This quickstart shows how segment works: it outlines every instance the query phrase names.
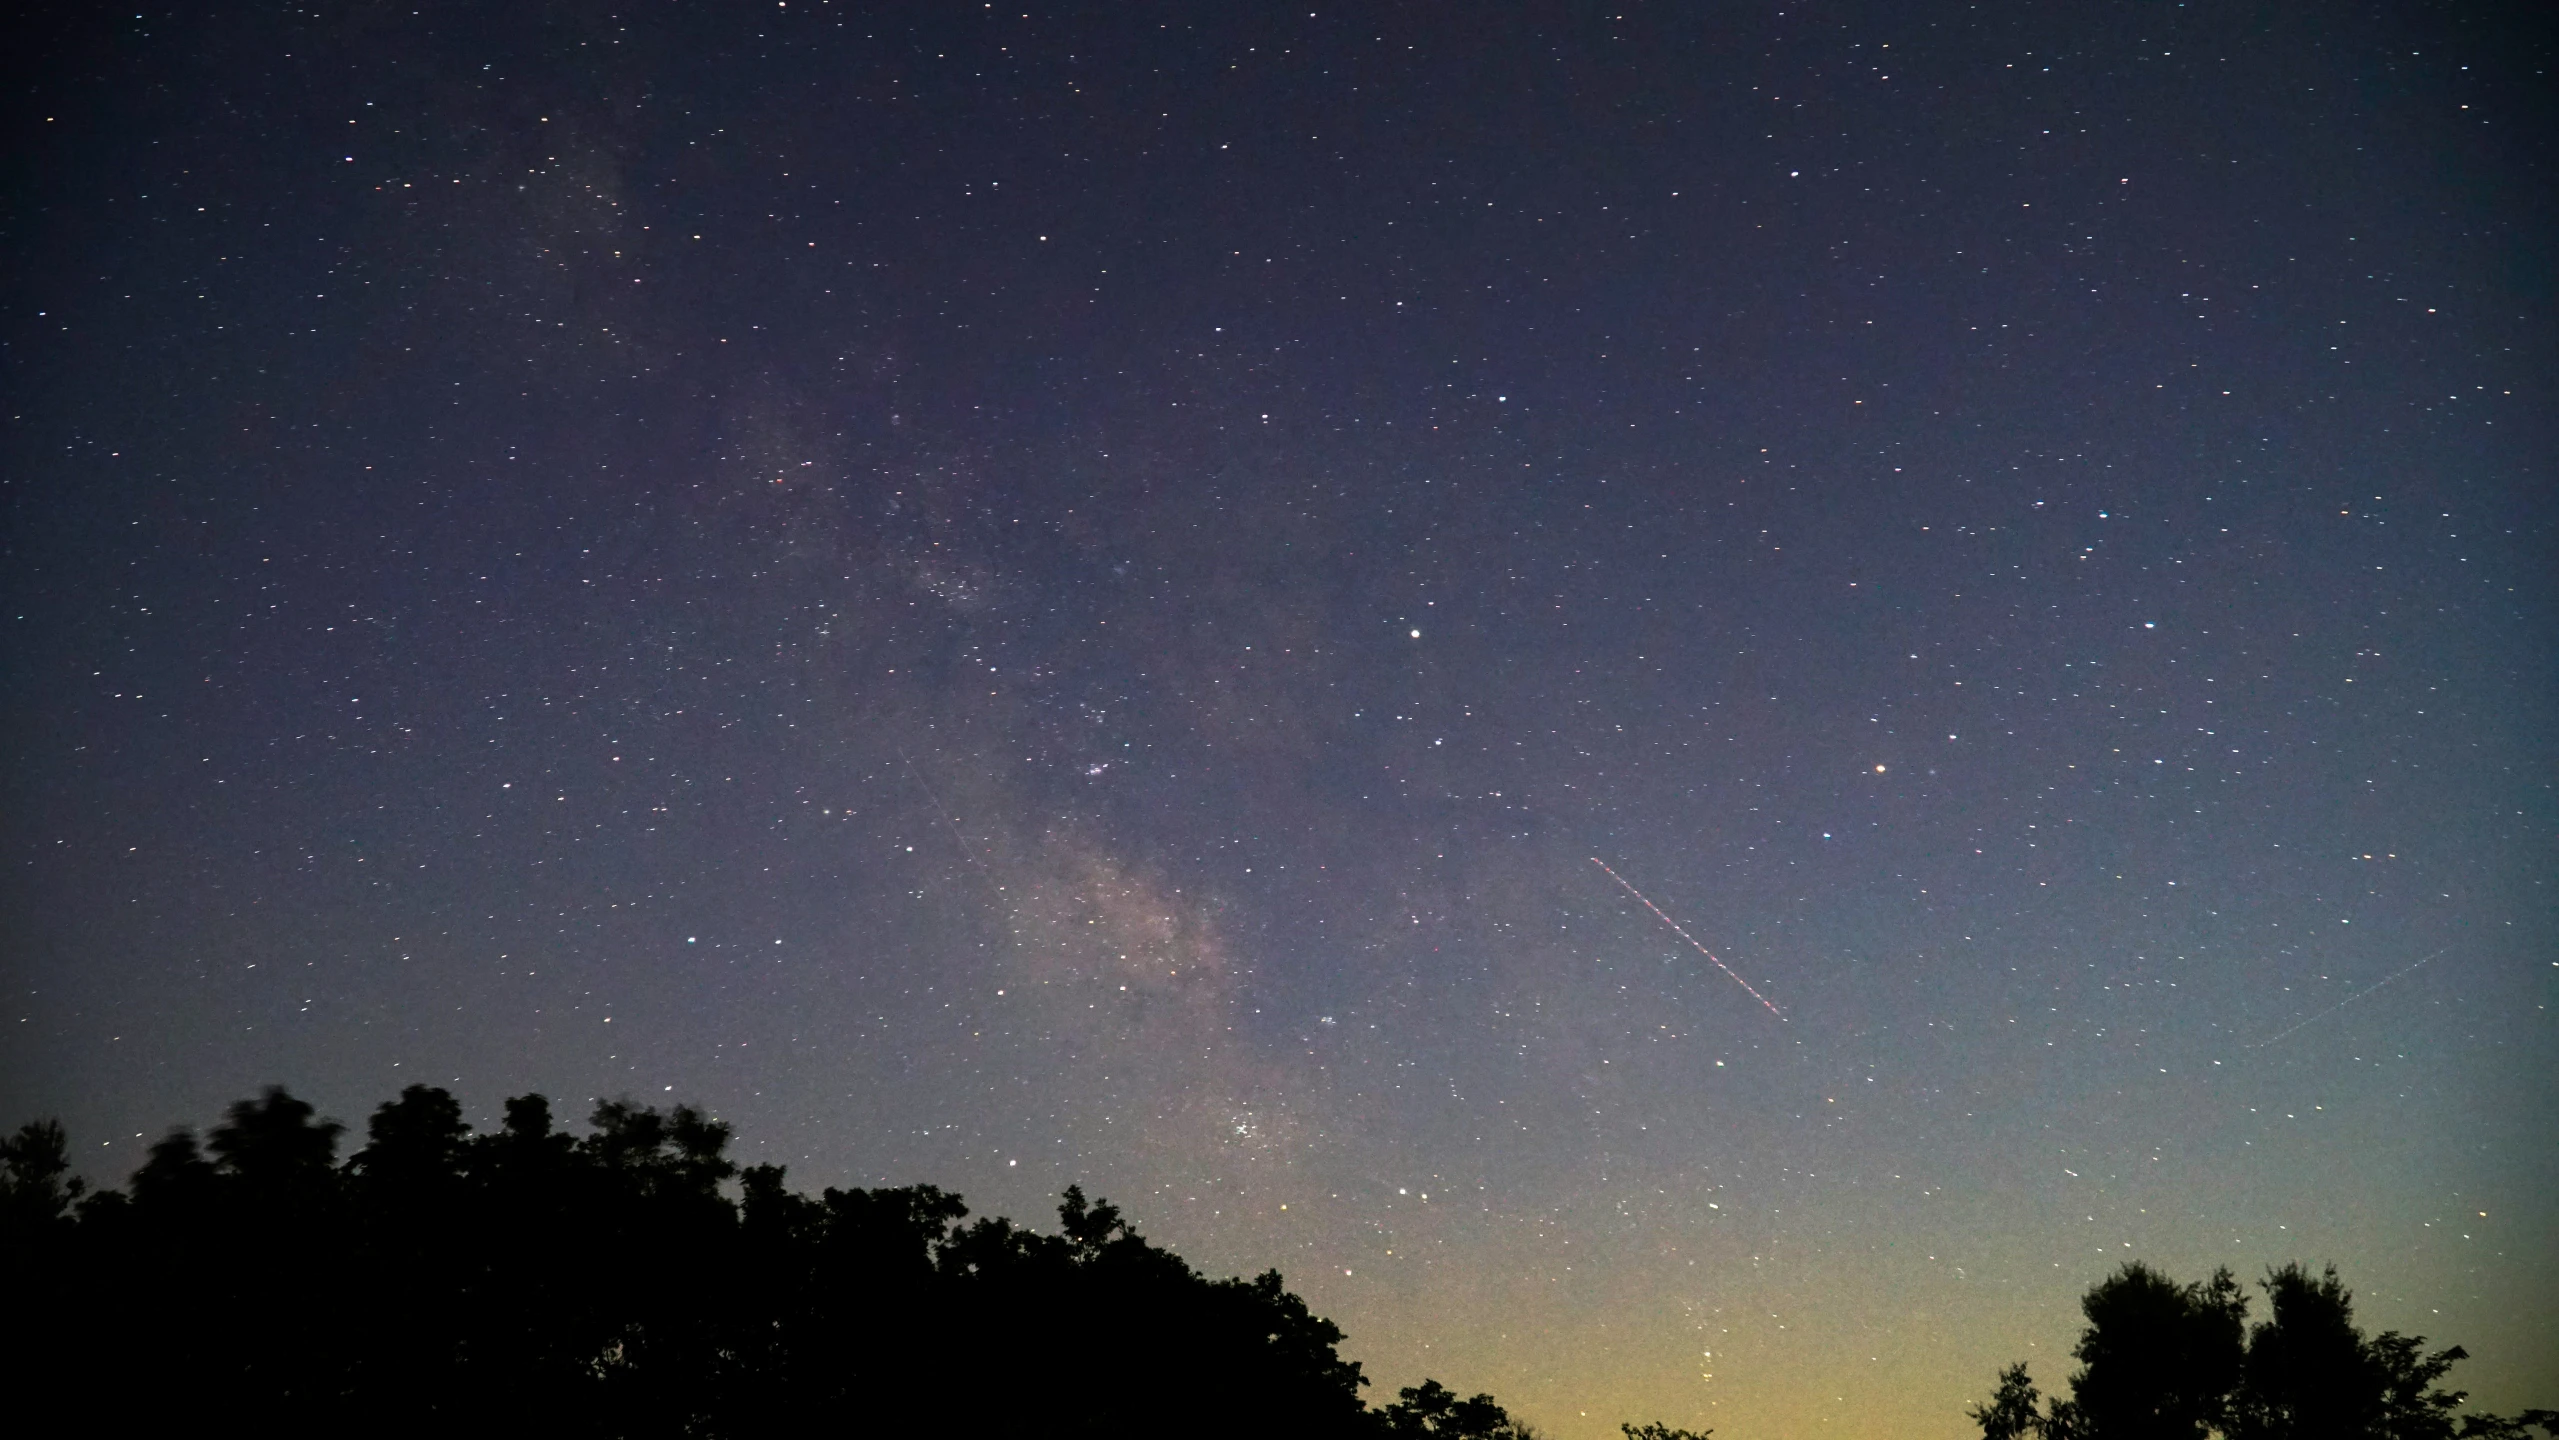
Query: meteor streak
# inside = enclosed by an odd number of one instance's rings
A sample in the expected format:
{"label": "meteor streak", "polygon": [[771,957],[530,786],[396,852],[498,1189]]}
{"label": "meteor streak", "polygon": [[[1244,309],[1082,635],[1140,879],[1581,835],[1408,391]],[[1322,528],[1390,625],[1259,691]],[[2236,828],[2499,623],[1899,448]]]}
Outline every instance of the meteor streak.
{"label": "meteor streak", "polygon": [[961,830],[954,815],[943,804],[939,796],[901,745],[897,748],[911,775],[927,795],[939,817],[943,818],[968,858],[982,871],[987,871],[986,864]]}
{"label": "meteor streak", "polygon": [[1597,857],[1591,857],[1591,862],[1600,868],[1667,926],[1783,1022],[1786,1018],[1783,1012],[1692,936],[1611,867]]}
{"label": "meteor streak", "polygon": [[2270,1046],[2317,1021],[2412,973],[2448,951],[2452,947],[2447,946],[2392,974],[2299,1021],[2265,1040],[2253,1043],[2245,1048],[2255,1049]]}

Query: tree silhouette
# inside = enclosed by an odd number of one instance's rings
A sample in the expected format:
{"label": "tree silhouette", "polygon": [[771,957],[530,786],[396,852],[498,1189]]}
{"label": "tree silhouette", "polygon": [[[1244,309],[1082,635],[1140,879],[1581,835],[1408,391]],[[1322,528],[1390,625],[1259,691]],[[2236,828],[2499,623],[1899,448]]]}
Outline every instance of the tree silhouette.
{"label": "tree silhouette", "polygon": [[1515,1423],[1489,1393],[1462,1400],[1435,1380],[1426,1379],[1421,1386],[1401,1389],[1399,1401],[1383,1410],[1387,1433],[1399,1440],[1486,1440],[1533,1440],[1533,1432]]}
{"label": "tree silhouette", "polygon": [[368,1144],[347,1162],[351,1177],[367,1187],[403,1202],[448,1198],[460,1179],[470,1131],[457,1100],[442,1089],[414,1084],[376,1110],[368,1125]]}
{"label": "tree silhouette", "polygon": [[2228,1270],[2218,1270],[2209,1281],[2183,1287],[2136,1260],[2090,1290],[2081,1303],[2088,1325],[2073,1353],[2085,1366],[2072,1377],[2072,1421],[2079,1435],[2098,1440],[2199,1440],[2218,1424],[2242,1366],[2245,1298]]}
{"label": "tree silhouette", "polygon": [[2247,1378],[2231,1431],[2234,1440],[2273,1440],[2293,1436],[2331,1436],[2341,1440],[2452,1440],[2453,1436],[2522,1433],[2521,1426],[2549,1428],[2550,1412],[2530,1411],[2510,1422],[2491,1416],[2456,1417],[2465,1395],[2434,1385],[2468,1354],[2459,1345],[2427,1355],[2423,1339],[2389,1331],[2367,1340],[2353,1322],[2351,1296],[2332,1265],[2315,1278],[2297,1263],[2272,1270],[2263,1282],[2272,1318],[2253,1327],[2246,1360]]}
{"label": "tree silhouette", "polygon": [[[2234,1434],[2246,1437],[2314,1433],[2355,1440],[2374,1433],[2383,1408],[2383,1375],[2351,1318],[2351,1298],[2332,1267],[2315,1280],[2295,1263],[2272,1273],[2263,1283],[2273,1318],[2254,1327],[2246,1359],[2248,1391]],[[2443,1394],[2439,1409],[2448,1409],[2458,1398]],[[2441,1433],[2452,1433],[2447,1420]]]}
{"label": "tree silhouette", "polygon": [[333,1177],[334,1150],[345,1127],[333,1121],[316,1120],[314,1107],[289,1095],[281,1086],[270,1086],[257,1099],[235,1102],[208,1139],[219,1171],[246,1184],[250,1198],[266,1202],[321,1202]]}
{"label": "tree silhouette", "polygon": [[2001,1374],[1998,1387],[1989,1403],[1969,1409],[1967,1414],[1980,1425],[1985,1440],[2025,1440],[2046,1435],[2050,1431],[2041,1408],[2039,1392],[2031,1380],[2026,1365],[2019,1363],[2011,1366]]}
{"label": "tree silhouette", "polygon": [[148,1148],[146,1162],[132,1178],[132,1201],[148,1214],[200,1212],[207,1207],[215,1182],[214,1166],[204,1158],[192,1130],[178,1127]]}
{"label": "tree silhouette", "polygon": [[[203,1142],[183,1128],[153,1144],[127,1190],[82,1191],[60,1125],[36,1121],[0,1141],[0,1350],[20,1377],[9,1418],[33,1434],[47,1421],[151,1434],[246,1422],[277,1435],[539,1434],[577,1440],[740,1440],[886,1427],[919,1410],[959,1415],[972,1430],[1073,1440],[1214,1433],[1237,1440],[1535,1440],[1497,1401],[1426,1380],[1371,1410],[1340,1330],[1287,1290],[1279,1272],[1213,1280],[1141,1235],[1117,1206],[1069,1186],[1050,1234],[970,1212],[961,1198],[930,1186],[794,1192],[781,1166],[737,1166],[727,1125],[693,1108],[600,1102],[582,1135],[561,1131],[541,1095],[508,1098],[497,1130],[476,1134],[450,1092],[413,1085],[371,1113],[361,1149],[338,1161],[343,1128],[280,1088],[231,1106]],[[2465,1352],[2394,1333],[2365,1338],[2335,1272],[2269,1271],[2266,1321],[2246,1327],[2247,1298],[2226,1271],[2189,1286],[2135,1263],[2090,1288],[2068,1398],[2043,1398],[2021,1364],[1971,1416],[1996,1440],[2523,1440],[2559,1436],[2559,1414],[2463,1415],[2461,1395],[2438,1384]],[[1657,1422],[1620,1426],[1627,1440],[1706,1440]]]}
{"label": "tree silhouette", "polygon": [[13,1245],[38,1243],[65,1216],[84,1191],[86,1183],[77,1177],[64,1179],[68,1171],[67,1138],[58,1120],[25,1123],[15,1134],[0,1142],[0,1235],[6,1235]]}
{"label": "tree silhouette", "polygon": [[50,1376],[54,1395],[113,1396],[118,1428],[144,1433],[201,1427],[208,1415],[240,1415],[280,1434],[762,1437],[870,1427],[920,1406],[964,1411],[974,1429],[1064,1437],[1183,1435],[1383,1437],[1407,1421],[1446,1440],[1513,1440],[1527,1433],[1486,1396],[1459,1402],[1434,1383],[1384,1412],[1364,1407],[1360,1366],[1339,1357],[1340,1331],[1287,1290],[1278,1272],[1212,1281],[1140,1235],[1116,1206],[1068,1188],[1052,1235],[969,1213],[961,1199],[932,1187],[794,1193],[779,1166],[736,1167],[726,1125],[692,1108],[601,1102],[582,1136],[560,1132],[542,1096],[509,1098],[498,1130],[478,1135],[448,1091],[415,1085],[373,1111],[355,1155],[336,1161],[343,1128],[280,1088],[231,1106],[203,1144],[182,1128],[152,1146],[129,1191],[79,1196],[59,1127],[41,1122],[0,1143],[0,1224],[13,1284],[5,1349],[18,1373]]}
{"label": "tree silhouette", "polygon": [[25,1380],[12,1386],[5,1414],[15,1421],[27,1418],[24,1392],[57,1375],[67,1352],[65,1338],[84,1317],[64,1301],[77,1281],[76,1226],[71,1210],[84,1191],[83,1181],[69,1176],[68,1139],[57,1120],[30,1122],[0,1142],[0,1278],[0,1337],[10,1369]]}
{"label": "tree silhouette", "polygon": [[2245,1440],[2524,1440],[2534,1427],[2559,1437],[2559,1412],[2531,1410],[2514,1417],[2456,1414],[2465,1396],[2434,1385],[2467,1353],[2457,1346],[2427,1355],[2423,1339],[2390,1332],[2369,1340],[2353,1325],[2350,1295],[2331,1266],[2315,1279],[2297,1263],[2271,1270],[2263,1282],[2272,1318],[2247,1328],[2247,1299],[2225,1268],[2203,1283],[2182,1286],[2135,1261],[2089,1289],[2082,1307],[2088,1323],[2073,1353],[2085,1366],[2071,1378],[2072,1395],[2044,1406],[2024,1364],[2004,1370],[1991,1400],[1968,1411],[1988,1440],[2182,1440],[2209,1435]]}

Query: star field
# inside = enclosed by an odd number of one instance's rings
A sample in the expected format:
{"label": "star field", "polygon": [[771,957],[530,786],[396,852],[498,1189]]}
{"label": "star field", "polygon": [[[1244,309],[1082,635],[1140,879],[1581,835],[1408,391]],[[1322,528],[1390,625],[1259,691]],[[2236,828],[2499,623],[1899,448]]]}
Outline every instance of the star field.
{"label": "star field", "polygon": [[1033,1223],[1075,1182],[1209,1272],[1281,1269],[1388,1397],[1429,1374],[1570,1440],[1650,1417],[1728,1435],[1954,1436],[2012,1358],[2058,1382],[2085,1286],[2131,1257],[2186,1275],[2335,1260],[2366,1322],[2464,1345],[2477,1405],[2554,1404],[2553,672],[2550,45],[2517,11],[1673,7],[1011,10],[796,1],[778,6],[49,10],[12,94],[5,474],[4,1123],[59,1113],[95,1182],[120,1183],[162,1131],[278,1081],[349,1122],[412,1081],[450,1086],[485,1126],[508,1094],[701,1104],[798,1185],[933,1183]]}

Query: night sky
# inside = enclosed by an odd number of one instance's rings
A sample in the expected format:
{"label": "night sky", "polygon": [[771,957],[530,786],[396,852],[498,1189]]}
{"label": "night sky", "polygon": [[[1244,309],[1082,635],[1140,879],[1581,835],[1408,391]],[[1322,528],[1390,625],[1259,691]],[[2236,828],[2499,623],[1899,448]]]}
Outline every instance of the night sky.
{"label": "night sky", "polygon": [[0,1122],[59,1114],[90,1177],[120,1184],[151,1139],[277,1081],[353,1124],[406,1083],[447,1085],[484,1126],[512,1093],[701,1104],[800,1186],[933,1183],[1040,1225],[1074,1181],[1213,1274],[1282,1269],[1388,1397],[1431,1374],[1569,1440],[1652,1417],[1721,1434],[1955,1437],[2009,1359],[2061,1382],[2084,1288],[2133,1257],[2180,1275],[2337,1261],[2367,1324],[2464,1344],[2479,1405],[2559,1404],[2559,976],[2552,47],[2526,6],[1012,7],[647,3],[58,8],[20,29],[7,84],[0,962]]}

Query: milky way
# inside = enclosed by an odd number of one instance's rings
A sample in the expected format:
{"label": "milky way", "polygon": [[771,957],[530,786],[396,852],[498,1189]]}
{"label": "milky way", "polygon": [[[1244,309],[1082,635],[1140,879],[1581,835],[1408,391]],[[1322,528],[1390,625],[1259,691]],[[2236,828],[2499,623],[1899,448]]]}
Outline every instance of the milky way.
{"label": "milky way", "polygon": [[[2519,15],[1892,6],[1452,11],[857,7],[852,6],[53,13],[16,100],[8,255],[6,924],[0,1122],[59,1113],[94,1180],[119,1184],[160,1132],[279,1081],[350,1123],[412,1081],[449,1086],[484,1126],[509,1094],[702,1104],[799,1186],[928,1182],[1039,1224],[1072,1182],[1215,1274],[1281,1269],[1389,1397],[1429,1374],[1571,1440],[1654,1418],[1727,1436],[1958,1436],[2006,1362],[2061,1383],[2083,1288],[2132,1257],[2182,1276],[2335,1260],[2365,1322],[2468,1347],[2460,1379],[2488,1409],[2554,1404],[2554,917],[2549,46]],[[1591,871],[1639,877],[1673,935]]]}

